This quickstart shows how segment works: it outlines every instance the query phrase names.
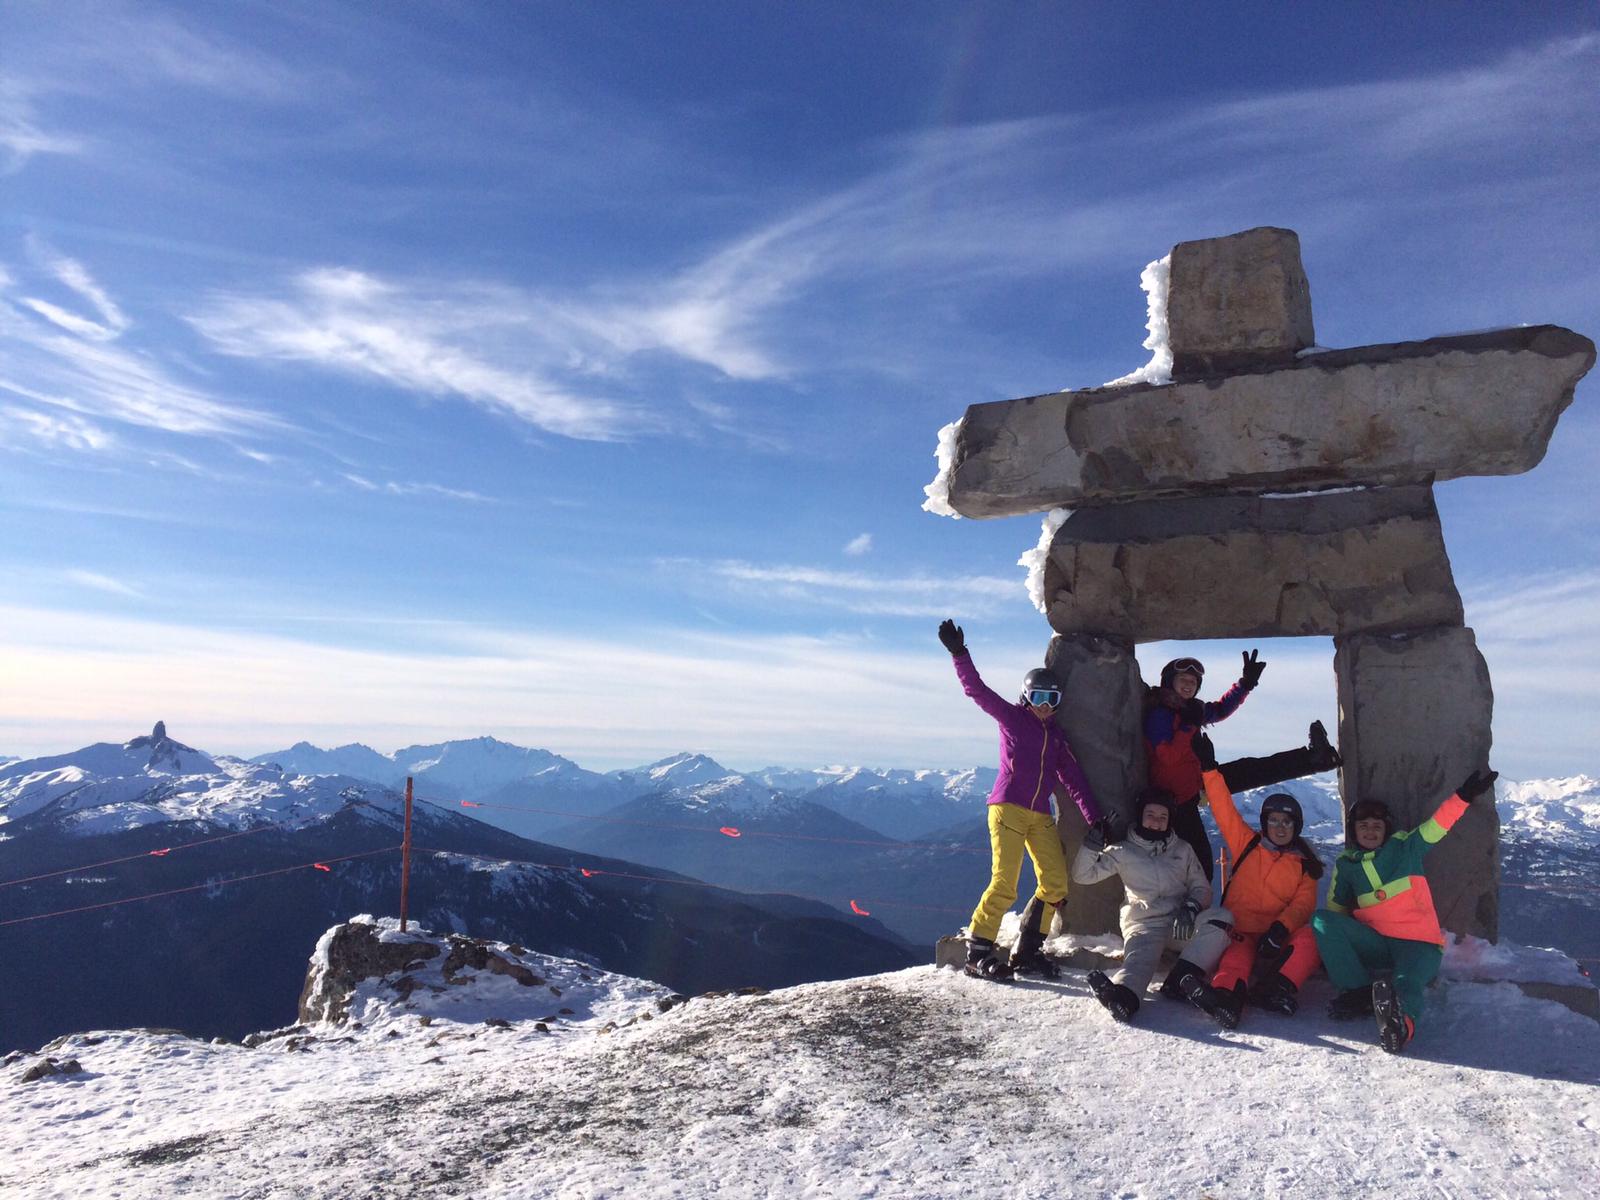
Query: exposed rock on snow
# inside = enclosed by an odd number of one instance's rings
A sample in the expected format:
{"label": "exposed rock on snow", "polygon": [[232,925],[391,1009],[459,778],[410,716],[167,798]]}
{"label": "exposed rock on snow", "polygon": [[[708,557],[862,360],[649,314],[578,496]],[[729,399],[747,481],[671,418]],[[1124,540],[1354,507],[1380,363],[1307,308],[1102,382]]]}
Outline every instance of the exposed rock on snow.
{"label": "exposed rock on snow", "polygon": [[437,1021],[505,1026],[513,1021],[580,1022],[601,1016],[610,1021],[673,996],[669,989],[598,969],[588,964],[530,952],[520,946],[411,928],[402,934],[397,919],[361,916],[326,932],[313,952],[298,1012],[301,1023],[385,1030],[410,1015],[429,1025]]}

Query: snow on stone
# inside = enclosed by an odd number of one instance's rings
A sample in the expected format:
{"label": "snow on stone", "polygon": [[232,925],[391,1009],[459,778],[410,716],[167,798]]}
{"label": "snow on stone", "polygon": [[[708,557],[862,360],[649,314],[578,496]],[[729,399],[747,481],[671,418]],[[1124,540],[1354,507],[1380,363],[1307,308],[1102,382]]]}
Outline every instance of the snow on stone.
{"label": "snow on stone", "polygon": [[374,1026],[245,1048],[144,1031],[72,1036],[46,1049],[80,1071],[20,1084],[31,1058],[17,1057],[0,1074],[0,1181],[8,1200],[81,1195],[156,1198],[470,1195],[476,1197],[915,1197],[933,1200],[1027,1196],[1459,1196],[1580,1197],[1592,1188],[1600,1114],[1600,1024],[1499,981],[1448,977],[1433,990],[1418,1038],[1402,1057],[1379,1051],[1370,1022],[1333,1023],[1321,1015],[1332,989],[1313,979],[1296,1018],[1249,1012],[1239,1030],[1225,1033],[1189,1006],[1152,995],[1131,1027],[1112,1023],[1074,970],[1060,981],[998,985],[925,966],[895,973],[745,996],[701,997],[670,1009],[602,1019],[633,1004],[625,981],[575,1005],[565,1037],[518,1020],[503,1028],[416,1013],[376,1012]]}
{"label": "snow on stone", "polygon": [[1042,520],[1040,537],[1035,547],[1023,553],[1016,563],[1026,569],[1025,586],[1032,604],[1043,614],[1048,614],[1048,601],[1044,594],[1044,575],[1051,543],[1057,531],[1070,514],[1070,509],[1056,508],[1049,511]]}
{"label": "snow on stone", "polygon": [[1170,346],[1167,313],[1171,258],[1169,254],[1148,264],[1141,273],[1140,284],[1147,297],[1147,336],[1142,345],[1153,354],[1150,361],[1142,368],[1106,383],[1106,387],[1146,384],[1158,385],[1170,383],[1172,379],[1173,353]]}
{"label": "snow on stone", "polygon": [[949,483],[955,460],[957,439],[961,424],[960,420],[948,424],[940,429],[936,448],[937,472],[935,477],[924,489],[926,498],[921,507],[930,513],[960,519],[960,514],[949,504]]}

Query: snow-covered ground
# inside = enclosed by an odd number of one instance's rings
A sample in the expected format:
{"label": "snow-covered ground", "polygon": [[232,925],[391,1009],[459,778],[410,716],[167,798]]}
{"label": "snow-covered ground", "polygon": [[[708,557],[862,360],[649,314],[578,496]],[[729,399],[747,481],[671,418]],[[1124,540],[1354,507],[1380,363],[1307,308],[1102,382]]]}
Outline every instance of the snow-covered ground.
{"label": "snow-covered ground", "polygon": [[[1225,1034],[1192,1008],[1151,997],[1133,1027],[1114,1025],[1071,970],[1060,983],[992,984],[933,967],[756,995],[700,998],[662,1012],[653,986],[545,958],[538,969],[572,1012],[537,1029],[553,998],[531,987],[522,1013],[507,1010],[514,988],[477,1005],[465,992],[454,1013],[388,1010],[369,993],[357,1009],[363,1026],[315,1026],[316,1038],[277,1038],[254,1050],[139,1030],[71,1037],[48,1050],[83,1070],[20,1084],[31,1058],[8,1063],[0,1080],[0,1190],[11,1200],[39,1197],[557,1197],[1198,1197],[1202,1196],[1575,1197],[1591,1195],[1600,1146],[1600,1024],[1493,979],[1492,963],[1476,962],[1482,983],[1451,977],[1434,989],[1428,1020],[1406,1056],[1382,1054],[1366,1023],[1334,1024],[1320,1015],[1329,985],[1314,980],[1295,1019],[1249,1013],[1241,1030]],[[490,1008],[513,1020],[505,1029],[480,1022]]]}

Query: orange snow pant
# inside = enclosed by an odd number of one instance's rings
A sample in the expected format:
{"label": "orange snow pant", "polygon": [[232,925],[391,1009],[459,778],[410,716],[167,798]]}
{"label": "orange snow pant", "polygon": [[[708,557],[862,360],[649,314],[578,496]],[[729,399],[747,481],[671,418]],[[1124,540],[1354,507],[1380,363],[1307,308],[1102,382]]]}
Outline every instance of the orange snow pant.
{"label": "orange snow pant", "polygon": [[[1248,984],[1257,955],[1257,944],[1262,934],[1246,934],[1235,931],[1230,936],[1230,943],[1224,951],[1212,980],[1212,986],[1222,991],[1230,991],[1238,981]],[[1289,954],[1277,970],[1299,989],[1321,963],[1314,933],[1309,924],[1293,931],[1287,942]]]}

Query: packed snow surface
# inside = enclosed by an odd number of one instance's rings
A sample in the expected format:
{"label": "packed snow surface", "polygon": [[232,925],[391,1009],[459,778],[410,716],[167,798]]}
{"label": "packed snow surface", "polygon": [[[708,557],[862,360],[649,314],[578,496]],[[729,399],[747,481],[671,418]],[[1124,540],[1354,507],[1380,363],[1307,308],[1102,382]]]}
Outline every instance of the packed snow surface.
{"label": "packed snow surface", "polygon": [[618,1022],[632,996],[580,1002],[549,1034],[522,1020],[507,1028],[363,1008],[372,1024],[315,1027],[316,1038],[280,1038],[254,1050],[141,1030],[72,1036],[47,1048],[82,1071],[20,1083],[31,1057],[8,1063],[0,1080],[0,1190],[11,1200],[51,1197],[434,1197],[963,1197],[1440,1196],[1573,1198],[1590,1195],[1600,1146],[1600,1024],[1504,983],[1448,980],[1433,990],[1427,1021],[1405,1056],[1383,1054],[1367,1022],[1336,1024],[1321,1016],[1329,987],[1314,980],[1297,1018],[1248,1013],[1240,1030],[1226,1034],[1189,1006],[1150,996],[1132,1027],[1113,1024],[1074,970],[1057,983],[994,984],[923,966],[897,973],[747,996],[701,997],[664,1012],[650,1003]]}

